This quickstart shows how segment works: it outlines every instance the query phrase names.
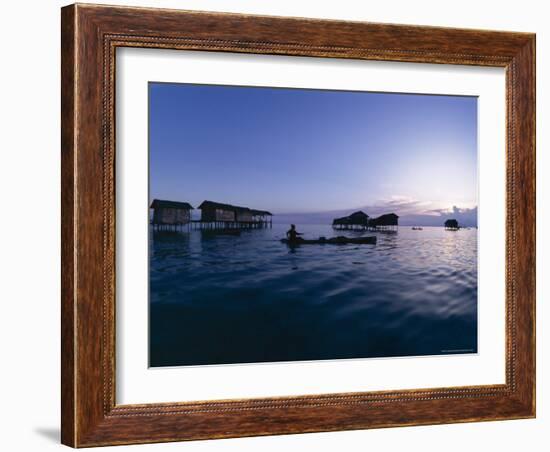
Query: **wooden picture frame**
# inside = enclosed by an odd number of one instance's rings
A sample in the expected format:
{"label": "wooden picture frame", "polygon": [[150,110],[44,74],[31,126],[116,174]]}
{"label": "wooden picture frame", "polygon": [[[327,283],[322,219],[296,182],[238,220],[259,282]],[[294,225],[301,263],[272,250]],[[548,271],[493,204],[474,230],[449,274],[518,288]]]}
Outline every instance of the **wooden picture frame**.
{"label": "wooden picture frame", "polygon": [[[535,34],[227,14],[75,4],[62,8],[62,395],[62,443],[75,447],[187,440],[461,422],[528,418],[535,417]],[[506,71],[506,384],[499,385],[460,387],[199,402],[180,402],[140,405],[116,405],[115,400],[115,126],[114,122],[115,50],[120,46],[356,59],[503,67]]]}

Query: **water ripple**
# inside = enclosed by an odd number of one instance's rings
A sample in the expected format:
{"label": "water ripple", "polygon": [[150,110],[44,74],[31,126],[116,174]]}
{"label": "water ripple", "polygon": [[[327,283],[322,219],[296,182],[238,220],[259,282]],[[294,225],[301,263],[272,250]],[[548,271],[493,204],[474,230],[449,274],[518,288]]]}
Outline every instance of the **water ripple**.
{"label": "water ripple", "polygon": [[[395,234],[378,234],[378,245],[287,247],[279,242],[285,229],[276,225],[271,229],[244,232],[239,236],[215,236],[193,231],[189,233],[150,233],[150,353],[152,366],[279,361],[440,354],[445,350],[462,350],[477,351],[477,230],[445,231],[441,228],[424,228],[423,232],[402,228]],[[302,226],[308,237],[333,236],[332,230],[325,226]]]}

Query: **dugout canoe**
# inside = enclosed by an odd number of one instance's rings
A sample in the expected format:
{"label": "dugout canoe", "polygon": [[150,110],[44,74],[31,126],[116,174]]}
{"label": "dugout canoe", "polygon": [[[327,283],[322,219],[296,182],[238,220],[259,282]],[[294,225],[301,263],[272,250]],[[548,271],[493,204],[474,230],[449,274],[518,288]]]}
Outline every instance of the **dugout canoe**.
{"label": "dugout canoe", "polygon": [[292,246],[297,245],[329,244],[343,245],[346,244],[376,244],[377,238],[376,236],[362,237],[357,237],[353,238],[351,237],[337,236],[339,237],[328,238],[330,239],[322,238],[309,240],[307,239],[299,239],[295,241],[290,241],[287,239],[281,239],[281,242]]}

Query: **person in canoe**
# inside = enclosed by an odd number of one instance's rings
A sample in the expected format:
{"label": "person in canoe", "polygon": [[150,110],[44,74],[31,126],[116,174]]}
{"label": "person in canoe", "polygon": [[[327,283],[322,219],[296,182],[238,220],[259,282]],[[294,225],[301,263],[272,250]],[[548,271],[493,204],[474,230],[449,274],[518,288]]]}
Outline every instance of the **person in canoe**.
{"label": "person in canoe", "polygon": [[292,223],[290,229],[286,232],[286,236],[289,242],[289,243],[294,242],[294,243],[304,240],[299,236],[304,234],[296,231],[296,226]]}

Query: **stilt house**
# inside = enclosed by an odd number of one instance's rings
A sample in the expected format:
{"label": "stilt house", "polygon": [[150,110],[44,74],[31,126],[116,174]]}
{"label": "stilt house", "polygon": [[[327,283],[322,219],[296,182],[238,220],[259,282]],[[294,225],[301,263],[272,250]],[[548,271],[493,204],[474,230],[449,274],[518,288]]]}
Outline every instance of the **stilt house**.
{"label": "stilt house", "polygon": [[191,219],[191,211],[193,208],[189,203],[185,202],[162,200],[154,199],[150,207],[154,211],[152,221],[153,225],[184,225],[189,223]]}

